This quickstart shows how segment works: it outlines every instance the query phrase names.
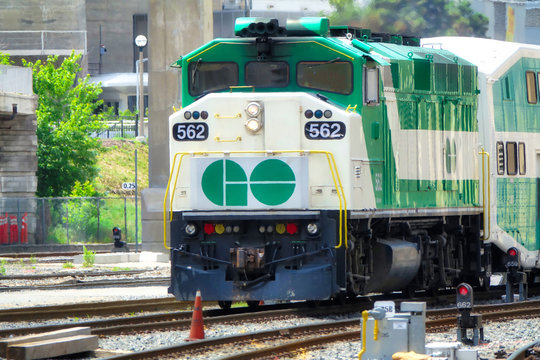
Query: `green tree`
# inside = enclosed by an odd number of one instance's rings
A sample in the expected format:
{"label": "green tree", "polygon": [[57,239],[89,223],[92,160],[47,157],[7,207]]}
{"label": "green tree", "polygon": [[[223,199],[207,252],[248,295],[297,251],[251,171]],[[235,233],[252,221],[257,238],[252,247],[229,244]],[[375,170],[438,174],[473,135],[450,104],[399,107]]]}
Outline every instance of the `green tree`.
{"label": "green tree", "polygon": [[[425,37],[449,35],[470,36],[485,36],[489,20],[484,15],[474,12],[469,1],[465,0],[381,0],[371,1],[367,7],[360,8],[354,4],[353,0],[330,0],[330,4],[335,8],[335,12],[330,15],[330,19],[333,24],[344,24],[366,28],[376,32],[384,32]],[[351,13],[358,17],[352,18]]]}
{"label": "green tree", "polygon": [[69,195],[76,183],[83,184],[94,179],[99,172],[96,166],[101,145],[98,139],[92,138],[90,134],[103,128],[102,114],[95,114],[96,109],[103,103],[98,98],[102,90],[100,86],[89,82],[89,76],[77,79],[77,75],[81,70],[79,63],[81,56],[73,53],[69,57],[64,59],[58,67],[58,57],[50,55],[45,63],[39,60],[34,63],[28,63],[23,60],[23,64],[33,68],[33,85],[34,91],[39,97],[36,113],[37,117],[38,159],[38,186],[37,195],[44,197]]}
{"label": "green tree", "polygon": [[12,65],[13,63],[10,59],[10,58],[9,54],[4,53],[0,52],[0,65]]}

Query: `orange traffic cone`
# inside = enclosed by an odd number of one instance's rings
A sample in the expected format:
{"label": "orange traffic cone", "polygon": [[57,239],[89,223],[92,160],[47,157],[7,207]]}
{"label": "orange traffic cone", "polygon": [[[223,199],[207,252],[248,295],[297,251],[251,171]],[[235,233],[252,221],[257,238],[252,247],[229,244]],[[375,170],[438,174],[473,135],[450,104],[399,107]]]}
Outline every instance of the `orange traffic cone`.
{"label": "orange traffic cone", "polygon": [[200,290],[197,290],[193,313],[191,326],[189,338],[186,339],[186,341],[193,341],[203,339],[205,338],[204,334],[204,330],[202,309],[202,305],[201,294]]}

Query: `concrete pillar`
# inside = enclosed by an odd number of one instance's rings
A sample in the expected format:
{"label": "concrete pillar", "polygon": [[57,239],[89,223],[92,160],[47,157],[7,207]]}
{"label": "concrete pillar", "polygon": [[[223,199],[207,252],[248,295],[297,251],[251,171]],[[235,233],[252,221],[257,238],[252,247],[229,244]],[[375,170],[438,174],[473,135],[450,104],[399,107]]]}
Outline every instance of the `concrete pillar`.
{"label": "concrete pillar", "polygon": [[173,106],[181,106],[180,83],[181,76],[178,70],[170,67],[179,57],[191,51],[212,39],[213,33],[212,0],[150,0],[148,52],[149,56],[149,125],[148,132],[149,154],[149,188],[142,191],[142,250],[147,251],[157,251],[166,252],[163,243],[163,202],[169,174],[169,140],[168,117],[173,113]]}

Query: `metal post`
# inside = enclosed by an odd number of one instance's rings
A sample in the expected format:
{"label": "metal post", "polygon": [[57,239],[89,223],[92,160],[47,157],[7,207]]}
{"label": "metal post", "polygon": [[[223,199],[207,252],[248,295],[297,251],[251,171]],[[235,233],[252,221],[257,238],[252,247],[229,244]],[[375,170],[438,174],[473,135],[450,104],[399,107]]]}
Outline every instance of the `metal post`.
{"label": "metal post", "polygon": [[20,213],[20,199],[17,199],[17,231],[18,243],[21,244],[21,225],[22,225]]}
{"label": "metal post", "polygon": [[66,202],[66,226],[67,240],[67,244],[69,244],[70,243],[69,238],[69,204],[67,199]]}
{"label": "metal post", "polygon": [[100,198],[98,197],[96,198],[97,214],[97,228],[96,241],[99,241],[100,225]]}
{"label": "metal post", "polygon": [[137,149],[135,149],[135,242],[136,246],[135,251],[138,252],[138,184],[137,177],[138,179],[137,172]]}
{"label": "metal post", "polygon": [[99,60],[98,71],[100,75],[102,72],[102,47],[102,24],[100,24],[99,29],[99,49],[98,47],[99,53]]}
{"label": "metal post", "polygon": [[43,198],[41,199],[42,203],[42,239],[41,243],[44,244],[46,243],[46,235],[45,228],[46,224],[45,219],[45,199]]}
{"label": "metal post", "polygon": [[139,111],[139,129],[138,136],[145,137],[144,124],[144,87],[143,76],[144,72],[143,53],[143,49],[139,47],[139,100],[139,105],[138,103]]}
{"label": "metal post", "polygon": [[124,223],[125,235],[126,245],[128,242],[128,235],[127,218],[127,200],[125,196],[124,199]]}

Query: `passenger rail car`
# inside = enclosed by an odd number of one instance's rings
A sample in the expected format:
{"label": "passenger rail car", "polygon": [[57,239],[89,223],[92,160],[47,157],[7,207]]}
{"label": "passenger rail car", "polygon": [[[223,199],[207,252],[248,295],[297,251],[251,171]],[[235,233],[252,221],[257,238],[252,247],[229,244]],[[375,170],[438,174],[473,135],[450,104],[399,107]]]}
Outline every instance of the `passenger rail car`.
{"label": "passenger rail car", "polygon": [[[173,66],[181,67],[183,108],[169,117],[171,173],[163,210],[169,207],[171,263],[171,291],[178,299],[191,300],[200,289],[205,299],[226,302],[238,300],[315,300],[373,292],[433,290],[466,281],[486,285],[492,270],[492,254],[503,256],[507,248],[516,244],[517,238],[508,232],[507,241],[495,242],[500,252],[491,251],[490,234],[499,230],[496,216],[484,221],[497,202],[487,203],[497,189],[485,195],[490,178],[487,163],[497,161],[495,156],[489,157],[489,122],[477,121],[482,86],[476,64],[442,47],[421,47],[417,38],[372,33],[367,30],[330,26],[327,18],[307,18],[289,22],[283,28],[274,20],[239,18],[236,24],[236,39],[216,39],[178,60]],[[538,258],[538,242],[523,255]],[[525,262],[529,271],[539,266],[531,260]]]}

